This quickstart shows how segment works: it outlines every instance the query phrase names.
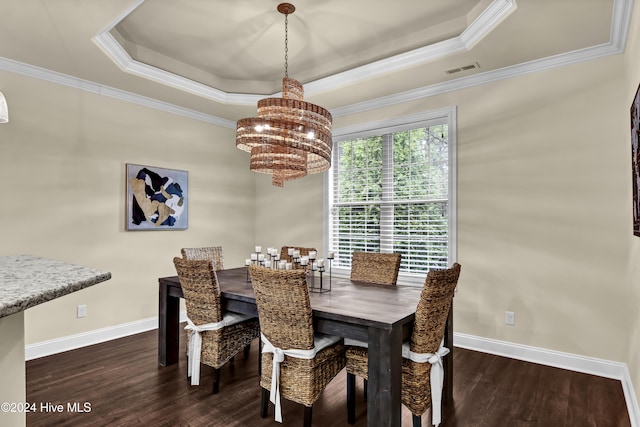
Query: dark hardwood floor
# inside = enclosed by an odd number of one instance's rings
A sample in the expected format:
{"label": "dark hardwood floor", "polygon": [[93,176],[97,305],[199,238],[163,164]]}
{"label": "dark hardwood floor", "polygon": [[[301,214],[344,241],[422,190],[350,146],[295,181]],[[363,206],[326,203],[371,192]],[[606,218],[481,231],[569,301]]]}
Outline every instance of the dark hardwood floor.
{"label": "dark hardwood floor", "polygon": [[[27,414],[27,426],[244,426],[279,426],[273,419],[273,407],[266,419],[259,418],[260,391],[257,373],[257,340],[253,345],[248,359],[238,356],[233,364],[222,368],[220,394],[211,395],[211,369],[203,365],[200,386],[190,386],[186,378],[186,356],[182,353],[179,364],[164,368],[157,365],[157,331],[144,333],[27,362],[27,401],[35,404],[36,412]],[[457,348],[454,359],[454,402],[443,409],[443,427],[593,426],[630,427],[621,382]],[[346,426],[346,376],[344,370],[327,388],[313,409],[314,425],[323,427]],[[283,426],[302,426],[303,407],[283,400]],[[366,406],[362,396],[362,381],[358,378],[357,427],[366,426]],[[42,411],[47,403],[64,406],[62,412]],[[403,406],[403,426],[411,426],[411,414]],[[423,426],[430,426],[430,411],[423,415]]]}

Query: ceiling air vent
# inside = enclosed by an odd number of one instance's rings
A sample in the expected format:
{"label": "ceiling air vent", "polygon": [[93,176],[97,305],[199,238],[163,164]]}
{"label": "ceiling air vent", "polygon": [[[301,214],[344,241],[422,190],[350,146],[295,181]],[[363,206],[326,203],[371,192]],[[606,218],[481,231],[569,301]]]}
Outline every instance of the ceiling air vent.
{"label": "ceiling air vent", "polygon": [[479,64],[476,61],[475,63],[456,68],[451,69],[444,71],[448,74],[452,74],[468,70],[480,68]]}

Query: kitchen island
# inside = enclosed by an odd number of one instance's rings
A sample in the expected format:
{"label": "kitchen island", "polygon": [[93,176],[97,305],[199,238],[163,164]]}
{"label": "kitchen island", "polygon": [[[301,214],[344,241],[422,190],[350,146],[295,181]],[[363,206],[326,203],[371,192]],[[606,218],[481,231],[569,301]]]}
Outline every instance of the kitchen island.
{"label": "kitchen island", "polygon": [[25,366],[24,311],[29,308],[97,284],[110,279],[112,273],[55,260],[29,255],[18,255],[14,256],[0,256],[0,376],[3,386],[0,390],[0,403],[2,407],[0,413],[0,426],[24,426],[26,422],[25,403],[26,403]]}

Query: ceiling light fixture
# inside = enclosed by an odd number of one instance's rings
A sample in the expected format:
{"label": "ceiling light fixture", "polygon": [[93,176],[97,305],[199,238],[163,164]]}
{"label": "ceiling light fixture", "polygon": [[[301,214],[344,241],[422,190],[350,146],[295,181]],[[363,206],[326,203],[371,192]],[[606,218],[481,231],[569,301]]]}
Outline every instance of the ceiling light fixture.
{"label": "ceiling light fixture", "polygon": [[6,123],[9,121],[8,112],[8,108],[5,97],[4,96],[2,92],[0,92],[0,123]]}
{"label": "ceiling light fixture", "polygon": [[329,111],[317,105],[304,101],[304,90],[300,82],[288,76],[288,15],[295,11],[294,4],[282,3],[277,6],[277,10],[285,16],[285,74],[282,84],[282,98],[266,98],[258,101],[258,117],[240,119],[237,123],[236,142],[237,148],[251,153],[250,170],[272,175],[272,185],[282,187],[285,181],[300,178],[310,174],[323,172],[329,169],[331,165],[332,133],[331,134],[332,117]]}

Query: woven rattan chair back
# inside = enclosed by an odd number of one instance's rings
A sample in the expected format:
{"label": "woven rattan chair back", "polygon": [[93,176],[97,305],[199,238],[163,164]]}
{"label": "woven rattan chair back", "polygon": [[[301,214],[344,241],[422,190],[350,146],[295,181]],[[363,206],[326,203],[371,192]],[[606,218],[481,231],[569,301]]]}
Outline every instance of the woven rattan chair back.
{"label": "woven rattan chair back", "polygon": [[[432,270],[427,274],[415,315],[414,326],[410,342],[410,351],[420,354],[436,353],[444,336],[445,326],[460,273],[461,266],[456,263],[450,268],[445,270]],[[403,359],[402,366],[402,382],[401,397],[402,403],[412,412],[413,426],[421,426],[421,416],[431,405],[431,397],[430,374],[432,365],[428,363],[420,363],[407,359]],[[355,375],[368,379],[368,354],[366,348],[354,347],[347,350],[347,390],[348,422],[352,425],[355,421]]]}
{"label": "woven rattan chair back", "polygon": [[253,287],[260,321],[261,331],[275,347],[286,349],[298,349],[305,350],[314,348],[314,335],[312,321],[312,312],[310,304],[309,293],[304,270],[277,270],[251,265],[250,269],[251,283]]}
{"label": "woven rattan chair back", "polygon": [[222,246],[215,246],[213,247],[183,248],[181,249],[181,253],[183,258],[191,260],[211,260],[213,264],[214,271],[219,271],[224,269],[223,254]]}
{"label": "woven rattan chair back", "polygon": [[352,255],[350,280],[396,286],[401,259],[401,254],[397,253],[385,253],[361,252],[355,251]]}
{"label": "woven rattan chair back", "polygon": [[460,264],[456,263],[451,268],[443,270],[431,270],[427,275],[418,304],[415,316],[414,327],[411,338],[411,350],[416,353],[435,353],[443,339],[445,328],[461,269]]}
{"label": "woven rattan chair back", "polygon": [[222,320],[222,311],[221,306],[220,291],[216,275],[211,260],[190,260],[178,257],[175,257],[173,261],[181,284],[186,305],[187,315],[192,322],[197,325],[218,322]]}
{"label": "woven rattan chair back", "polygon": [[288,251],[290,248],[299,250],[301,256],[308,256],[310,251],[318,251],[314,248],[307,248],[292,246],[282,246],[280,253],[280,258],[281,260],[285,260],[289,259]]}

